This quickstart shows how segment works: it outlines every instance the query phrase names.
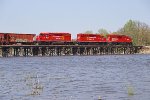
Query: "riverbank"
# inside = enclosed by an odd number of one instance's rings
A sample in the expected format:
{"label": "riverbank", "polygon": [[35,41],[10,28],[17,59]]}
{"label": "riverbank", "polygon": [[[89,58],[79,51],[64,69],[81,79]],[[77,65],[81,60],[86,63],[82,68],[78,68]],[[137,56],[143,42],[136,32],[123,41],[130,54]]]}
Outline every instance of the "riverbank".
{"label": "riverbank", "polygon": [[150,46],[145,46],[140,50],[140,54],[150,54]]}

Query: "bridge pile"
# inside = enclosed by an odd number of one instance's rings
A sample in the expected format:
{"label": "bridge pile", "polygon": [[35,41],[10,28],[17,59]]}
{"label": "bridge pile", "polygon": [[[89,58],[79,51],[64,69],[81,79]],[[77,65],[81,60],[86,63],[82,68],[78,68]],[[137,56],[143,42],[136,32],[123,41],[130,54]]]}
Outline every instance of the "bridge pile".
{"label": "bridge pile", "polygon": [[142,46],[107,46],[89,45],[1,45],[0,48],[0,57],[12,57],[29,56],[64,56],[81,55],[106,55],[123,54],[134,54],[139,53],[142,48]]}

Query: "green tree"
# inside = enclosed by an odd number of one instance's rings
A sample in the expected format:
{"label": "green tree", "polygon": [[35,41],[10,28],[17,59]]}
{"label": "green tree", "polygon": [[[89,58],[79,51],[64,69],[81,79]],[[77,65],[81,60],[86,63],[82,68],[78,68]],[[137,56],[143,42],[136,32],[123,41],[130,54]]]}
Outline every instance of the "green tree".
{"label": "green tree", "polygon": [[118,30],[117,33],[130,36],[133,40],[133,44],[136,45],[150,45],[150,27],[146,24],[138,21],[130,20],[124,25],[124,27]]}
{"label": "green tree", "polygon": [[108,34],[108,31],[105,29],[102,28],[98,30],[98,33],[103,34]]}
{"label": "green tree", "polygon": [[106,37],[108,33],[109,32],[105,29],[102,28],[98,30],[98,34],[102,34],[105,38]]}
{"label": "green tree", "polygon": [[92,30],[88,30],[83,33],[89,34],[93,34],[93,31]]}

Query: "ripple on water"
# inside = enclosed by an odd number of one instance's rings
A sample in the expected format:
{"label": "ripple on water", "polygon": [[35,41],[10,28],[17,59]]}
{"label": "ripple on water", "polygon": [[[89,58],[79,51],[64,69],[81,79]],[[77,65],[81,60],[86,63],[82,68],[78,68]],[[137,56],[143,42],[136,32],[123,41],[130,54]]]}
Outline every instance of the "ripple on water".
{"label": "ripple on water", "polygon": [[[47,100],[96,100],[100,97],[105,100],[129,100],[127,99],[139,100],[139,98],[142,100],[150,100],[150,77],[149,79],[150,73],[150,55],[107,55],[107,56],[104,55],[100,56],[76,56],[54,57],[22,57],[2,58],[0,62],[0,100],[8,100],[12,99],[17,100],[42,100],[40,99]],[[128,86],[132,86],[134,90],[134,95],[130,96],[128,94]]]}

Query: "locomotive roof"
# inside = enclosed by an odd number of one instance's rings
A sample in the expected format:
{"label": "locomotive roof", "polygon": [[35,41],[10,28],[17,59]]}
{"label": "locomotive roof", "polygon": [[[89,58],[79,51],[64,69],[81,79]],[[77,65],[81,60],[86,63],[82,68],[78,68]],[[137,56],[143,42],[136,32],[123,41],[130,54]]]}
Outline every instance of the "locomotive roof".
{"label": "locomotive roof", "polygon": [[109,36],[126,36],[128,35],[116,34],[106,34]]}
{"label": "locomotive roof", "polygon": [[69,34],[71,33],[65,32],[42,32],[39,34]]}
{"label": "locomotive roof", "polygon": [[77,33],[80,35],[100,35],[102,34],[90,33]]}

